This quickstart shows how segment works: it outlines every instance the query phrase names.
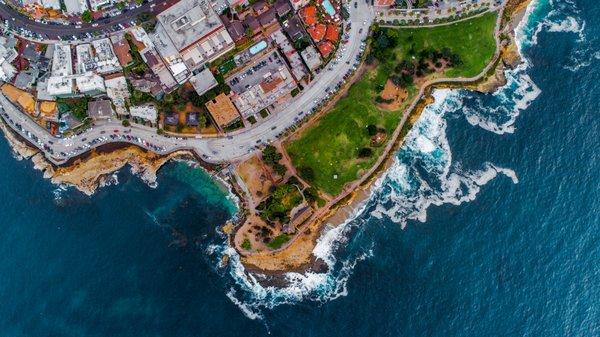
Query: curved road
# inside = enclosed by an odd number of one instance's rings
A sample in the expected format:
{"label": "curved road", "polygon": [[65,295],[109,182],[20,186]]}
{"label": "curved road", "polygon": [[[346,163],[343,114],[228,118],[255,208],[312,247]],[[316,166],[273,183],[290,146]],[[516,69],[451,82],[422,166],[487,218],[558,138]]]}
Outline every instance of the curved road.
{"label": "curved road", "polygon": [[150,12],[159,13],[177,1],[176,0],[160,1],[153,0],[143,4],[137,8],[130,9],[115,17],[104,18],[97,20],[92,23],[83,23],[80,25],[67,25],[39,22],[32,20],[6,4],[0,2],[0,18],[10,24],[11,29],[19,33],[19,29],[23,29],[38,35],[40,38],[53,39],[57,39],[88,34],[106,33],[113,30],[120,29],[119,25],[130,25],[131,22],[136,20],[137,16],[144,12]]}
{"label": "curved road", "polygon": [[[351,28],[348,34],[348,43],[340,46],[334,60],[298,95],[265,119],[251,127],[219,138],[185,138],[168,137],[157,135],[155,129],[135,125],[126,128],[117,120],[97,123],[94,127],[82,134],[66,139],[57,139],[19,110],[0,94],[0,103],[4,108],[1,116],[11,128],[44,151],[46,157],[56,164],[64,163],[70,158],[83,153],[94,147],[107,143],[118,141],[127,141],[162,154],[182,149],[189,149],[194,151],[208,162],[217,163],[240,159],[255,151],[257,145],[275,140],[281,132],[292,126],[318,106],[329,96],[328,91],[335,92],[336,86],[344,83],[344,76],[358,63],[357,59],[362,53],[367,35],[374,16],[372,9],[364,0],[357,0],[357,7],[349,6]],[[131,138],[122,138],[125,133]]]}

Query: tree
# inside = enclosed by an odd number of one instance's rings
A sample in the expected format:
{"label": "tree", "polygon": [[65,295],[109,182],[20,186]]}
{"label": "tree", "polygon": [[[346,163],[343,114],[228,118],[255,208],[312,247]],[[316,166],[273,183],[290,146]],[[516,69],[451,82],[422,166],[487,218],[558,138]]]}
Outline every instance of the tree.
{"label": "tree", "polygon": [[130,121],[128,119],[124,119],[122,122],[122,125],[125,127],[129,127],[130,125]]}
{"label": "tree", "polygon": [[82,21],[87,23],[91,22],[93,18],[91,12],[89,10],[85,10],[81,15],[81,19]]}
{"label": "tree", "polygon": [[377,127],[375,125],[371,124],[370,123],[367,127],[367,132],[369,136],[373,136],[377,134]]}
{"label": "tree", "polygon": [[274,170],[278,175],[283,176],[287,171],[287,170],[286,166],[279,163],[275,163],[273,167]]}
{"label": "tree", "polygon": [[314,178],[314,171],[311,167],[305,166],[304,167],[300,167],[298,170],[299,175],[304,179],[308,181],[312,181]]}
{"label": "tree", "polygon": [[262,153],[263,161],[270,166],[273,166],[281,160],[283,156],[277,150],[273,145],[268,145],[263,149]]}
{"label": "tree", "polygon": [[361,158],[366,158],[371,157],[372,153],[372,152],[371,148],[366,147],[359,149],[358,156]]}

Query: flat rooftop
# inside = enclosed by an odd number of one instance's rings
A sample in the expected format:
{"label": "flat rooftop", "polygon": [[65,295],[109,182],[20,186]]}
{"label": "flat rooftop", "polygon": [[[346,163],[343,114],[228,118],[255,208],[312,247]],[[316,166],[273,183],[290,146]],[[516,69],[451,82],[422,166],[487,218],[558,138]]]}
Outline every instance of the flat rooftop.
{"label": "flat rooftop", "polygon": [[171,39],[175,47],[180,51],[211,34],[214,31],[224,26],[219,17],[212,8],[209,1],[203,0],[182,0],[161,13],[157,16],[158,20],[165,30],[167,34]]}

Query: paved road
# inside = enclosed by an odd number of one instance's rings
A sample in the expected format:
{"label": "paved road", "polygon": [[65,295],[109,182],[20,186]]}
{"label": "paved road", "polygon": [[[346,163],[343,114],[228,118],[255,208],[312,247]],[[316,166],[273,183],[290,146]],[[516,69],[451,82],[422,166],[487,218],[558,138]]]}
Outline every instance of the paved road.
{"label": "paved road", "polygon": [[34,21],[20,13],[13,8],[3,3],[0,3],[0,19],[7,22],[15,33],[22,35],[21,29],[31,32],[38,36],[35,37],[55,40],[60,38],[64,39],[68,37],[77,36],[82,36],[86,34],[100,34],[111,31],[120,30],[119,24],[125,26],[136,20],[137,16],[141,13],[146,12],[151,12],[158,13],[178,1],[176,0],[160,1],[156,0],[152,0],[136,8],[130,9],[123,13],[115,17],[105,18],[89,23],[83,23],[80,25],[71,25],[53,24]]}
{"label": "paved road", "polygon": [[[139,126],[123,127],[119,121],[115,120],[97,124],[85,133],[66,139],[55,138],[15,107],[4,97],[0,94],[0,104],[4,107],[2,116],[13,129],[43,150],[48,158],[56,164],[62,163],[70,158],[103,144],[116,141],[127,141],[159,153],[166,153],[181,149],[191,149],[204,158],[207,162],[218,163],[240,159],[255,151],[256,145],[275,140],[279,134],[296,123],[329,96],[326,90],[335,91],[335,86],[344,81],[344,76],[357,62],[357,58],[362,52],[369,28],[374,16],[371,7],[363,0],[357,0],[357,7],[349,6],[351,27],[347,44],[343,44],[337,51],[336,57],[301,93],[261,122],[247,129],[232,133],[220,138],[181,138],[158,136],[155,129]],[[110,138],[112,134],[121,135],[119,139]],[[122,138],[124,134],[128,135],[132,139]]]}

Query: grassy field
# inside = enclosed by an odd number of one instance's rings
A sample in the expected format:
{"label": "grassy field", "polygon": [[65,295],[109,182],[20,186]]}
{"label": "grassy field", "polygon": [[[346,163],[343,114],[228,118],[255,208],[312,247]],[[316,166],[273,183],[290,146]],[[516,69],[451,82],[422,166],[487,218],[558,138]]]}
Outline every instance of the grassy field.
{"label": "grassy field", "polygon": [[[347,96],[340,100],[316,125],[302,133],[300,137],[284,145],[298,171],[303,173],[303,168],[310,168],[313,173],[307,180],[319,189],[331,195],[338,195],[342,190],[344,185],[359,178],[360,174],[371,167],[383,150],[384,145],[376,147],[370,146],[371,140],[365,127],[370,124],[385,129],[388,138],[399,122],[402,112],[418,90],[414,86],[409,89],[409,97],[399,111],[383,111],[375,105],[374,99],[389,77],[397,63],[426,48],[440,49],[448,48],[460,56],[462,63],[445,71],[445,75],[451,77],[470,77],[480,72],[490,60],[495,50],[495,41],[493,35],[496,15],[491,13],[474,19],[447,26],[432,28],[390,30],[390,36],[396,41],[388,59],[380,60],[376,70],[369,72],[351,87]],[[370,157],[358,157],[359,149],[369,147],[374,151]]]}
{"label": "grassy field", "polygon": [[348,95],[339,101],[334,108],[321,119],[318,124],[306,132],[298,139],[288,144],[285,148],[291,157],[296,168],[311,167],[314,172],[314,177],[311,181],[316,187],[332,195],[340,193],[344,184],[357,179],[359,171],[370,168],[382,150],[382,147],[375,147],[373,155],[367,158],[357,158],[358,150],[371,144],[367,131],[367,125],[372,124],[386,129],[388,133],[393,131],[401,116],[400,112],[391,112],[378,109],[372,101],[373,94],[369,76],[356,82],[350,89]]}
{"label": "grassy field", "polygon": [[398,43],[401,47],[396,49],[396,54],[399,60],[409,57],[408,53],[411,47],[415,50],[427,48],[439,49],[448,48],[461,57],[463,64],[454,68],[448,69],[445,74],[450,77],[471,77],[476,75],[487,65],[494,53],[496,44],[493,33],[496,21],[496,13],[487,13],[480,17],[446,26],[430,28],[396,30],[397,34]]}

